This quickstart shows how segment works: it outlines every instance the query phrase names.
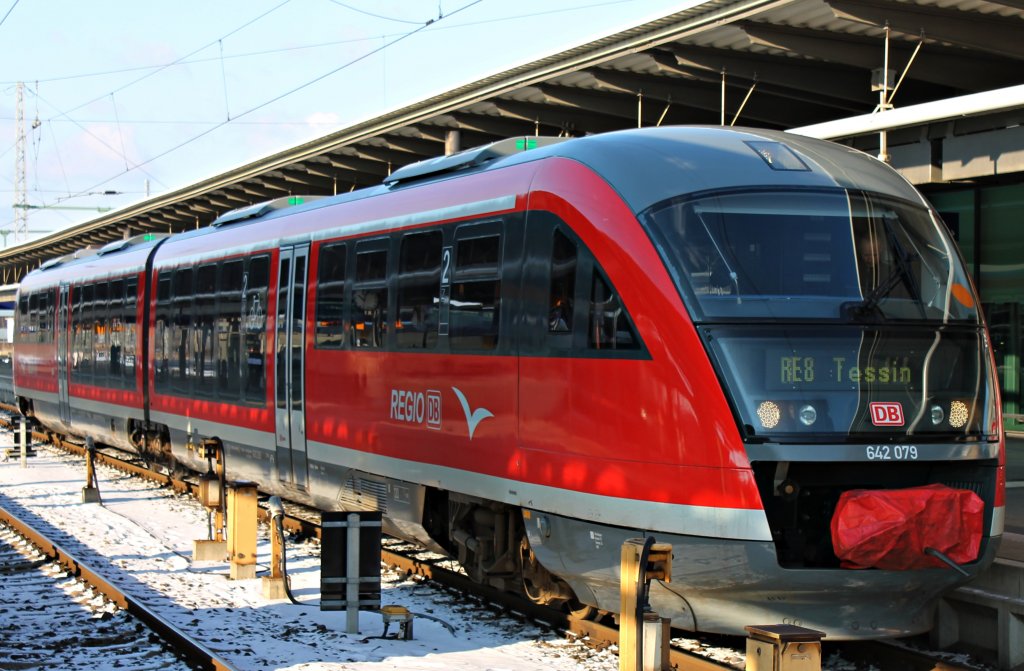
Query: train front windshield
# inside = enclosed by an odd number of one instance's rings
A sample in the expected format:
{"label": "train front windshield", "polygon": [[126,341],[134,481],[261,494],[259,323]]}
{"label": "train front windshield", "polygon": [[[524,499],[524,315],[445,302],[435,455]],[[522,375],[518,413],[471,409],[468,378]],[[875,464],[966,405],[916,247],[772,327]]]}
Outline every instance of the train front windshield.
{"label": "train front windshield", "polygon": [[704,334],[748,436],[812,441],[910,435],[939,439],[990,438],[997,432],[989,353],[976,299],[954,246],[942,223],[926,208],[870,194],[835,189],[826,191],[768,190],[720,193],[658,204],[644,218],[663,253],[698,328]]}

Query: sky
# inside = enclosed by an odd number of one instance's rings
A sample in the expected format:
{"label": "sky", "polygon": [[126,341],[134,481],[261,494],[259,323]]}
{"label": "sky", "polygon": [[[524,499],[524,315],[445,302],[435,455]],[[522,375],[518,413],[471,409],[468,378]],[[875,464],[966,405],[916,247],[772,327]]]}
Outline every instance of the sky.
{"label": "sky", "polygon": [[16,244],[10,232],[15,220],[17,82],[23,82],[26,183],[30,240],[98,216],[101,212],[179,188],[287,148],[499,72],[697,4],[697,0],[203,0],[132,2],[126,0],[0,0],[0,246]]}

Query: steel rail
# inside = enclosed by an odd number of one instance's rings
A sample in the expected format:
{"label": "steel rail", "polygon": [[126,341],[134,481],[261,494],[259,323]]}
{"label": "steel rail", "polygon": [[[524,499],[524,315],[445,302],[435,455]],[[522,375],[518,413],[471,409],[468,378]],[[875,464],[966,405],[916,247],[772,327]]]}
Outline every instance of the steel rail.
{"label": "steel rail", "polygon": [[0,520],[9,526],[48,556],[120,607],[143,622],[178,651],[186,655],[189,660],[206,669],[217,671],[237,671],[237,669],[201,643],[188,635],[142,602],[121,590],[113,582],[4,507],[0,504]]}

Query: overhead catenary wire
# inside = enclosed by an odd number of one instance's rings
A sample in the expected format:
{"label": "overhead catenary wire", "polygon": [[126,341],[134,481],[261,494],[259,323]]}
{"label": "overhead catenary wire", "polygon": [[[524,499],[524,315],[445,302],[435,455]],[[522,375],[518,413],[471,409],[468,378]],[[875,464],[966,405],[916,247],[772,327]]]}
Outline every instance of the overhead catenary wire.
{"label": "overhead catenary wire", "polygon": [[[194,50],[178,59],[160,67],[113,90],[111,94],[122,91],[196,54],[211,47],[218,42],[242,30],[287,4],[291,0],[284,0],[284,1],[245,23],[214,41]],[[64,113],[68,115],[80,109],[105,98],[107,93],[80,104]]]}
{"label": "overhead catenary wire", "polygon": [[[222,84],[226,87],[225,61],[232,58],[242,58],[332,45],[344,42],[357,42],[362,40],[347,40],[309,45],[292,46],[281,49],[273,49],[236,54],[227,53],[223,44],[224,39],[284,6],[287,2],[282,2],[206,45],[170,62],[155,66],[148,66],[146,74],[142,75],[106,94],[111,96],[144,79],[172,67],[191,63],[218,60],[221,65]],[[212,121],[206,122],[196,121],[188,123],[209,125],[208,129],[140,163],[134,163],[125,155],[123,126],[135,123],[164,123],[170,125],[182,125],[181,121],[158,121],[121,119],[119,113],[122,109],[115,109],[115,119],[121,139],[122,148],[119,152],[87,129],[82,127],[82,122],[74,120],[69,114],[90,103],[86,102],[61,115],[45,120],[51,124],[51,131],[56,139],[55,123],[72,123],[79,126],[86,133],[122,158],[128,171],[138,168],[152,181],[163,186],[163,182],[151,173],[143,169],[145,165],[187,145],[223,126],[224,122]],[[529,17],[534,18],[538,15],[515,14],[482,20],[439,25],[439,20],[451,17],[476,3],[472,3],[445,15],[439,11],[438,18],[427,21],[410,33],[399,34],[397,38],[389,40],[379,48],[342,66],[349,66],[370,55],[377,53],[429,25],[435,30],[449,30],[481,25],[505,22]],[[231,122],[241,125],[265,125],[270,126],[297,125],[308,126],[311,121],[263,121],[238,118],[262,108],[317,82],[343,68],[337,68],[251,108],[239,115],[232,116],[228,104],[227,91],[225,91],[225,115]],[[593,2],[541,12],[540,16],[573,12],[606,6],[622,4],[631,0],[613,0],[608,2]],[[203,49],[215,43],[221,46],[220,53],[211,58],[195,58]],[[89,191],[108,183],[122,172],[84,190]],[[110,72],[121,72],[141,69],[135,67]],[[62,164],[61,170],[66,184],[68,180]],[[73,192],[69,189],[65,193],[70,196],[80,192]],[[41,189],[33,189],[37,193],[43,193]],[[54,81],[40,78],[37,81]],[[103,73],[91,73],[84,77]],[[48,100],[49,107],[56,109]]]}
{"label": "overhead catenary wire", "polygon": [[16,6],[18,5],[20,0],[15,0],[11,6],[0,20],[0,26],[2,26],[13,11]]}
{"label": "overhead catenary wire", "polygon": [[[236,115],[236,119],[247,115],[266,107],[337,73],[408,38],[429,27],[436,22],[457,14],[483,1],[484,0],[473,0],[465,5],[435,20],[430,21],[376,48],[297,86],[254,106]],[[135,168],[140,168],[174,152],[206,136],[234,120],[221,122],[143,161],[136,163]],[[100,181],[74,195],[79,195],[97,188],[120,176],[119,174]]]}
{"label": "overhead catenary wire", "polygon": [[[91,131],[80,123],[70,117],[67,113],[62,111],[44,97],[37,92],[33,93],[42,101],[67,119],[72,123],[77,126],[84,132],[119,156],[122,156],[128,162],[126,157],[102,138]],[[166,187],[164,183],[153,175],[144,170],[140,171],[155,181]],[[135,164],[131,169],[140,168],[142,164]],[[112,177],[102,183],[104,183],[115,177]],[[92,188],[84,190],[89,192]]]}
{"label": "overhead catenary wire", "polygon": [[413,25],[418,25],[423,24],[423,21],[415,21],[384,16],[354,7],[339,0],[329,0],[333,3],[350,10],[367,16],[384,20],[403,23]]}
{"label": "overhead catenary wire", "polygon": [[[0,81],[0,86],[11,86],[17,82],[30,79],[39,83],[51,83],[149,70],[156,72],[173,67],[208,63],[218,61],[222,58],[226,61],[272,55],[305,50],[320,49],[362,42],[373,42],[403,35],[399,33],[387,33],[368,37],[362,37],[252,51],[198,58],[192,58],[188,55],[167,63],[140,65],[114,69],[48,77],[26,77],[21,80]],[[472,21],[442,26],[437,26],[434,19],[434,30],[454,30],[465,28],[549,15],[593,9],[632,2],[636,0],[611,0],[611,1],[566,7],[528,14],[517,14],[476,21]],[[192,52],[192,56],[210,47],[212,43]]]}

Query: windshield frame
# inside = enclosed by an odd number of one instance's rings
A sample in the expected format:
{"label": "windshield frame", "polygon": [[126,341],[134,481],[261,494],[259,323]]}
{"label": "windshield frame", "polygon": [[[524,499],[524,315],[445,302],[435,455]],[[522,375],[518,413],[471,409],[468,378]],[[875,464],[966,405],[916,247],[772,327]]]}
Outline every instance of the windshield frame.
{"label": "windshield frame", "polygon": [[[637,217],[652,241],[695,323],[802,322],[852,324],[916,323],[978,325],[983,322],[978,299],[960,251],[940,216],[929,206],[881,194],[837,187],[786,187],[773,186],[707,190],[664,199],[641,212]],[[741,280],[742,264],[723,250],[731,249],[714,234],[700,211],[701,204],[765,198],[767,216],[798,215],[807,202],[830,205],[843,200],[846,210],[831,208],[818,216],[840,222],[849,218],[849,247],[836,249],[843,257],[847,295],[799,293],[745,293],[740,289],[757,284]],[[721,269],[717,287],[698,292],[683,266],[687,263],[682,254],[694,252],[663,217],[686,218],[686,207],[696,214],[710,244],[706,249]],[[915,264],[921,274],[931,280],[924,288],[935,288],[926,307],[919,284],[912,277],[911,264]],[[869,266],[862,243],[870,243],[885,261]],[[932,236],[923,252],[914,242],[916,234]],[[857,237],[854,228],[867,226],[870,234]],[[723,220],[715,230],[726,232],[729,224]],[[792,215],[777,207],[780,203],[793,210]],[[907,296],[892,296],[899,287]],[[804,223],[795,219],[794,228]],[[856,282],[857,292],[849,291]]]}
{"label": "windshield frame", "polygon": [[[922,444],[998,441],[998,398],[987,331],[982,326],[954,325],[935,328],[923,323],[897,329],[873,324],[813,325],[782,323],[767,327],[761,324],[722,324],[697,326],[745,443],[814,444],[848,444],[912,442]],[[872,402],[898,402],[906,414],[904,423],[891,426],[871,422],[866,411]],[[768,399],[783,412],[778,426],[767,426],[759,419],[759,404]],[[806,424],[795,421],[794,410],[806,404],[814,406],[819,419]],[[968,414],[961,425],[952,424],[951,401],[961,401]],[[951,368],[947,357],[937,355],[938,348],[957,350],[967,357]],[[937,403],[944,406],[944,415],[933,422],[928,413]],[[816,375],[808,376],[808,364],[817,367]],[[835,423],[830,427],[819,420],[827,417]],[[887,379],[884,366],[891,366],[890,370],[894,375]],[[954,385],[958,375],[963,376],[961,388]],[[772,368],[771,364],[791,364]]]}

